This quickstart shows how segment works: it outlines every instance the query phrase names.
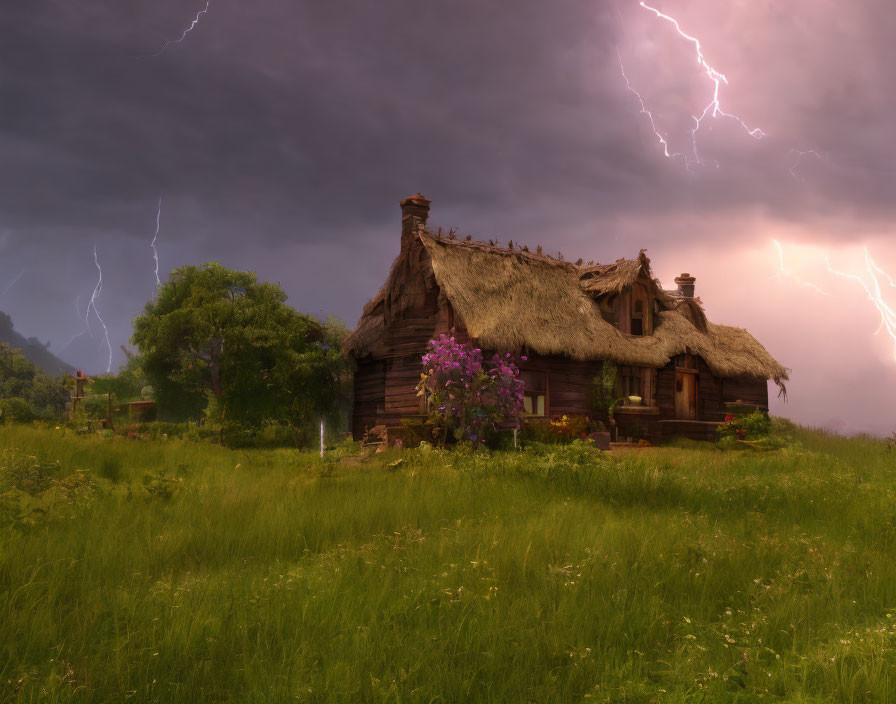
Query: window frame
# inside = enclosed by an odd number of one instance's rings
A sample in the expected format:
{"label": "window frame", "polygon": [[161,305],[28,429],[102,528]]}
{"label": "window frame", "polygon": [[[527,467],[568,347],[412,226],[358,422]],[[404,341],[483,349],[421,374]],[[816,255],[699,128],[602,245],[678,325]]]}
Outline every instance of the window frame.
{"label": "window frame", "polygon": [[520,375],[521,379],[524,375],[539,375],[543,377],[544,381],[542,390],[531,392],[525,386],[525,381],[523,378],[524,388],[523,394],[524,400],[524,408],[527,400],[529,400],[530,407],[537,411],[539,404],[537,399],[542,398],[544,413],[530,412],[526,411],[527,415],[533,418],[550,418],[549,393],[549,374],[547,369],[543,368],[537,368],[527,367],[520,369]]}

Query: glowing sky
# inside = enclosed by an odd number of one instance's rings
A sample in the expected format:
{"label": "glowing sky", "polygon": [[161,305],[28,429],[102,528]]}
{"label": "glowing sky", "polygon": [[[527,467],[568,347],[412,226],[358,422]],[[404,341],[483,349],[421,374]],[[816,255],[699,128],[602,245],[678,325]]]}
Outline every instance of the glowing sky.
{"label": "glowing sky", "polygon": [[[693,118],[713,96],[705,72],[670,26],[632,0],[605,2],[519,0],[515,3],[270,0],[214,0],[183,42],[176,41],[207,6],[205,0],[42,0],[0,7],[0,304],[24,335],[51,341],[56,352],[84,327],[83,310],[97,282],[93,246],[103,266],[103,289],[96,305],[108,327],[117,365],[132,319],[156,288],[152,248],[161,192],[165,194],[157,242],[161,274],[178,265],[214,260],[279,282],[300,311],[333,313],[354,325],[363,304],[379,287],[399,246],[398,200],[418,190],[433,199],[432,222],[486,239],[495,237],[604,262],[647,248],[656,273],[669,288],[678,272],[690,271],[712,321],[746,327],[792,372],[789,403],[772,409],[806,423],[884,434],[896,429],[896,363],[877,311],[857,283],[829,273],[824,257],[842,271],[863,271],[863,246],[887,271],[896,272],[894,229],[896,72],[896,13],[882,0],[836,3],[830,0],[657,0],[649,4],[676,17],[728,83],[721,87],[721,106],[766,134],[754,140],[736,121],[706,118],[698,143],[705,166],[687,170],[680,160],[668,159],[620,72],[619,59],[675,152],[688,150]],[[61,356],[94,372],[106,367],[105,342],[83,335]],[[777,240],[792,276],[779,274]],[[800,160],[792,150],[819,152]],[[829,296],[802,284],[811,280]]]}

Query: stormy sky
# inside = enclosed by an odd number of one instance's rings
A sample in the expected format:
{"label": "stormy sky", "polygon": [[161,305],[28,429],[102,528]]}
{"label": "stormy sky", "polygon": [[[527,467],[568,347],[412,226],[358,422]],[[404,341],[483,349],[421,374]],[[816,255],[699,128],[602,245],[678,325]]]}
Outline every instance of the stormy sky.
{"label": "stormy sky", "polygon": [[[647,247],[655,272],[668,288],[677,273],[689,271],[712,321],[746,327],[792,372],[789,403],[775,402],[772,411],[811,425],[884,434],[896,429],[896,363],[893,338],[876,330],[881,318],[859,282],[829,273],[824,256],[837,269],[869,278],[863,247],[880,267],[896,276],[896,245],[893,241],[896,107],[896,11],[882,0],[731,0],[657,0],[654,7],[679,19],[684,32],[699,38],[707,61],[726,76],[720,107],[766,135],[754,140],[734,118],[704,119],[694,148],[689,131],[712,95],[712,84],[695,58],[694,45],[634,0],[517,2],[369,0],[213,0],[189,35],[177,43],[206,0],[31,0],[0,7],[0,309],[10,313],[19,332],[50,342],[52,351],[93,373],[106,370],[108,352],[84,329],[84,310],[97,281],[94,247],[104,276],[97,309],[109,327],[115,367],[122,362],[131,321],[154,292],[152,242],[159,194],[163,194],[158,248],[162,274],[177,266],[215,261],[281,284],[295,309],[335,315],[354,326],[363,304],[380,286],[399,247],[399,199],[418,190],[433,200],[430,224],[455,227],[480,239],[511,240],[605,263]],[[620,56],[631,85],[639,91],[671,149],[689,157],[668,159],[620,72]],[[896,290],[878,273],[885,299],[896,308]],[[773,240],[780,241],[787,273],[782,273]]]}

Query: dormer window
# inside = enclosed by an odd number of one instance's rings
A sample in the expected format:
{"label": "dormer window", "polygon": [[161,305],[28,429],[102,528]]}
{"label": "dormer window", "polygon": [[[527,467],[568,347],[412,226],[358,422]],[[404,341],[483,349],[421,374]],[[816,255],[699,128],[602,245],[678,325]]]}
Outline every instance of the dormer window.
{"label": "dormer window", "polygon": [[631,305],[629,318],[630,320],[629,330],[630,334],[639,336],[652,334],[652,319],[650,307],[650,303],[646,287],[641,284],[637,283],[632,286],[631,293]]}
{"label": "dormer window", "polygon": [[634,303],[634,308],[632,312],[631,327],[631,334],[636,335],[643,335],[644,321],[644,304],[642,300],[636,300]]}

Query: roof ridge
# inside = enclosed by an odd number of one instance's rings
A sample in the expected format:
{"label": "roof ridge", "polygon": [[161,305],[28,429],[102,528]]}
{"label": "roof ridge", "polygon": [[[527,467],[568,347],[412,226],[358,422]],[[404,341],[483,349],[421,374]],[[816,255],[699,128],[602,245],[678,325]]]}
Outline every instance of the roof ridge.
{"label": "roof ridge", "polygon": [[[558,266],[582,272],[612,265],[602,265],[598,263],[590,262],[586,266],[581,258],[576,261],[570,261],[541,252],[529,250],[526,246],[518,249],[474,240],[468,235],[466,239],[456,238],[456,233],[453,229],[445,233],[440,228],[435,232],[425,227],[418,230],[419,234],[427,236],[440,244],[465,247],[488,253],[510,256],[516,256],[539,262]],[[616,261],[637,261],[637,259],[627,260],[623,258]]]}

